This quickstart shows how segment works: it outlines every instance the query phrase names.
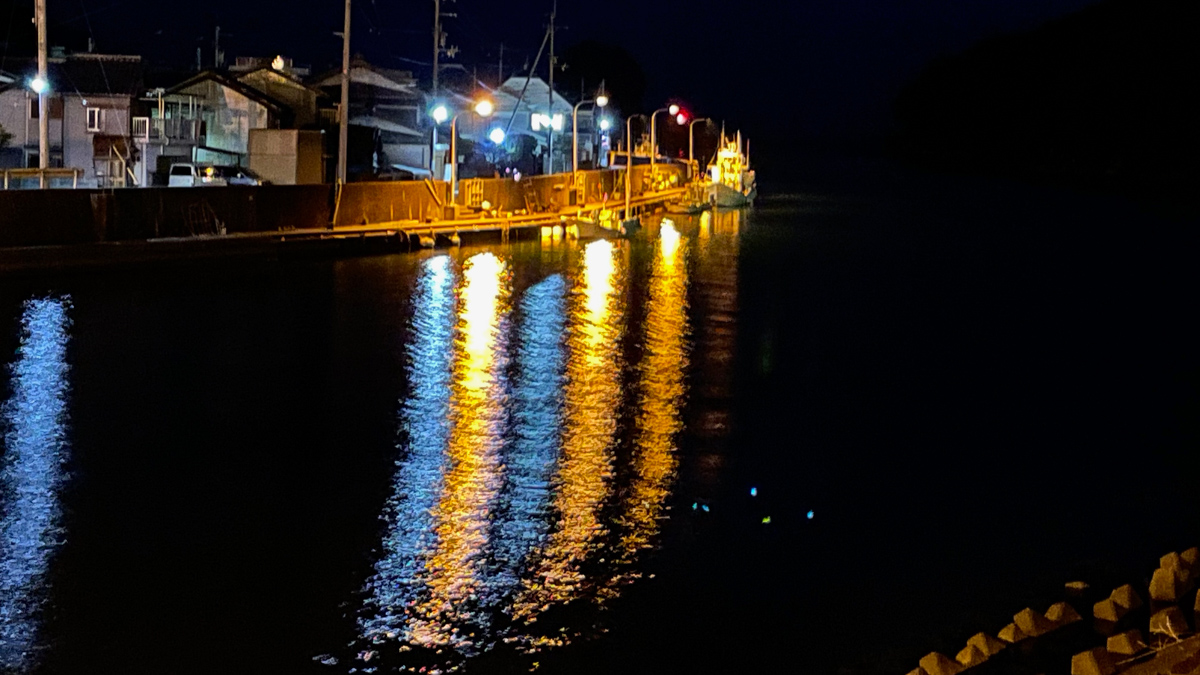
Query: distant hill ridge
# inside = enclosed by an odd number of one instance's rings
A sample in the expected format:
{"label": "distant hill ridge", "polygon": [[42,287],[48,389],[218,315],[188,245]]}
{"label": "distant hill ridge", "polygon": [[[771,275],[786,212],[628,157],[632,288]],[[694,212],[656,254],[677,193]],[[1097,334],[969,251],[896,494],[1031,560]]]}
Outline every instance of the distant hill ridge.
{"label": "distant hill ridge", "polygon": [[900,156],[937,166],[1083,180],[1092,183],[1193,186],[1200,170],[1196,157],[1200,154],[1200,3],[1172,0],[1107,0],[1028,32],[986,40],[953,57],[938,59],[901,91],[895,102],[897,129],[892,146]]}

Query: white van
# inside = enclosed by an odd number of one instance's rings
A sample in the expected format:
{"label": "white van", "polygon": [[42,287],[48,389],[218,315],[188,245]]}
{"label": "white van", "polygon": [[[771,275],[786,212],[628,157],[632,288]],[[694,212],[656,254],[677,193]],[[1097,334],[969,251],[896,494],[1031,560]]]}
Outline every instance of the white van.
{"label": "white van", "polygon": [[198,165],[188,163],[172,164],[169,176],[168,187],[243,185],[260,185],[264,183],[258,175],[245,168],[224,166]]}
{"label": "white van", "polygon": [[173,187],[212,186],[228,184],[225,179],[217,175],[213,167],[209,166],[200,166],[189,163],[180,163],[172,165],[169,175],[168,186]]}

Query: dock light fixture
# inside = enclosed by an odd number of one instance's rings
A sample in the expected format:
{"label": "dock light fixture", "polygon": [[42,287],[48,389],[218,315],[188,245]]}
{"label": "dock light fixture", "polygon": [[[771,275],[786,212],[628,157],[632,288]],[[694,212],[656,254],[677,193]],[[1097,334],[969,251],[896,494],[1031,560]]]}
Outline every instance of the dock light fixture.
{"label": "dock light fixture", "polygon": [[35,76],[30,82],[30,88],[36,93],[40,95],[48,91],[49,89],[49,85],[48,81],[40,76]]}
{"label": "dock light fixture", "polygon": [[694,118],[689,125],[689,152],[688,156],[689,162],[689,172],[694,162],[694,125],[700,122],[705,122],[711,124],[712,120],[709,118]]}
{"label": "dock light fixture", "polygon": [[593,119],[595,115],[595,108],[603,108],[607,106],[609,99],[602,86],[593,99],[584,99],[580,101],[573,107],[572,122],[572,169],[573,185],[578,169],[578,112],[580,107],[586,104],[591,104],[594,106],[593,111]]}
{"label": "dock light fixture", "polygon": [[676,104],[670,104],[669,106],[655,110],[650,116],[651,143],[650,154],[650,163],[652,172],[655,164],[658,150],[656,131],[656,115],[662,112],[667,112],[670,116],[675,117],[678,123],[682,125],[684,122],[679,120],[678,116],[681,114],[680,106]]}
{"label": "dock light fixture", "polygon": [[506,137],[504,129],[500,127],[493,127],[487,136],[494,144],[499,145],[503,143]]}
{"label": "dock light fixture", "polygon": [[676,121],[678,125],[683,126],[687,121],[687,116],[683,113],[678,113],[676,116]]}
{"label": "dock light fixture", "polygon": [[606,117],[600,119],[599,126],[602,131],[608,131],[611,127],[611,120]]}
{"label": "dock light fixture", "polygon": [[[450,119],[450,131],[451,201],[453,204],[457,194],[458,161],[457,150],[457,121],[459,113],[451,114],[450,109],[444,104],[438,104],[430,112],[432,118],[439,124],[443,123],[446,119]],[[495,110],[494,104],[488,99],[479,99],[472,107],[474,112],[481,117],[489,117]]]}

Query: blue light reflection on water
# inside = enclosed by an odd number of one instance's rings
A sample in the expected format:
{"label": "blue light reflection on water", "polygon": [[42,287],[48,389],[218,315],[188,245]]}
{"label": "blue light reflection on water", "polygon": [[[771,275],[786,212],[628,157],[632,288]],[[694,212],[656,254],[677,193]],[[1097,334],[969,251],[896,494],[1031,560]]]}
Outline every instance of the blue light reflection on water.
{"label": "blue light reflection on water", "polygon": [[494,556],[497,566],[495,594],[507,594],[518,587],[525,558],[543,539],[548,528],[546,514],[551,496],[550,479],[558,454],[562,420],[562,392],[565,362],[563,342],[566,283],[562,275],[555,274],[528,288],[520,304],[522,323],[518,333],[517,372],[513,396],[513,428],[505,456],[506,473],[500,508],[494,530]]}
{"label": "blue light reflection on water", "polygon": [[[685,239],[669,227],[653,263],[646,359],[638,368],[644,411],[635,422],[637,439],[620,435],[625,366],[624,340],[629,309],[630,248],[603,240],[591,242],[519,294],[514,292],[512,262],[488,251],[470,256],[457,273],[450,257],[431,258],[423,265],[415,288],[409,364],[409,394],[401,409],[402,440],[391,494],[383,513],[387,529],[358,619],[358,635],[342,658],[323,654],[314,660],[354,672],[455,671],[485,651],[503,648],[511,659],[568,643],[595,628],[589,615],[619,593],[619,585],[638,575],[630,565],[656,538],[674,480],[688,338]],[[634,441],[629,494],[616,492],[616,467],[622,443]]]}
{"label": "blue light reflection on water", "polygon": [[412,340],[408,355],[411,396],[403,403],[401,421],[405,443],[394,478],[393,493],[387,504],[384,517],[389,527],[382,543],[383,557],[375,564],[375,573],[366,585],[370,595],[368,609],[360,619],[360,633],[369,643],[395,636],[403,631],[404,614],[396,610],[414,602],[420,590],[419,574],[423,556],[432,547],[431,513],[441,491],[445,459],[444,455],[450,432],[450,387],[453,352],[451,348],[455,321],[454,271],[448,255],[428,259],[422,267],[415,289]]}
{"label": "blue light reflection on water", "polygon": [[6,671],[22,671],[31,667],[36,653],[41,610],[45,597],[46,574],[52,557],[61,544],[59,491],[65,479],[64,465],[68,451],[66,419],[67,415],[68,369],[66,354],[70,326],[68,298],[36,298],[24,304],[20,349],[11,368],[11,396],[0,412],[4,428],[4,453],[0,469],[0,668]]}

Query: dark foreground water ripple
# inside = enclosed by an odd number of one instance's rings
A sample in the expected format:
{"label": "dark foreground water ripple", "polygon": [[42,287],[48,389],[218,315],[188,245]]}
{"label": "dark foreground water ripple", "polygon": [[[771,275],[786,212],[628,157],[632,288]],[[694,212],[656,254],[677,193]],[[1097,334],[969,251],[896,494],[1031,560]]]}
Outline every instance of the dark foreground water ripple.
{"label": "dark foreground water ripple", "polygon": [[5,356],[0,517],[0,671],[45,673],[656,672],[906,672],[931,648],[947,651],[978,630],[996,630],[1026,604],[1049,605],[1075,577],[1100,585],[1147,573],[1160,553],[1195,544],[1200,508],[1194,498],[1198,364],[1190,312],[1195,280],[1193,227],[1148,216],[1122,201],[904,173],[887,166],[832,166],[810,182],[769,190],[754,210],[676,219],[631,242],[578,244],[553,240],[347,260],[212,264],[6,281],[0,288],[0,346]]}

